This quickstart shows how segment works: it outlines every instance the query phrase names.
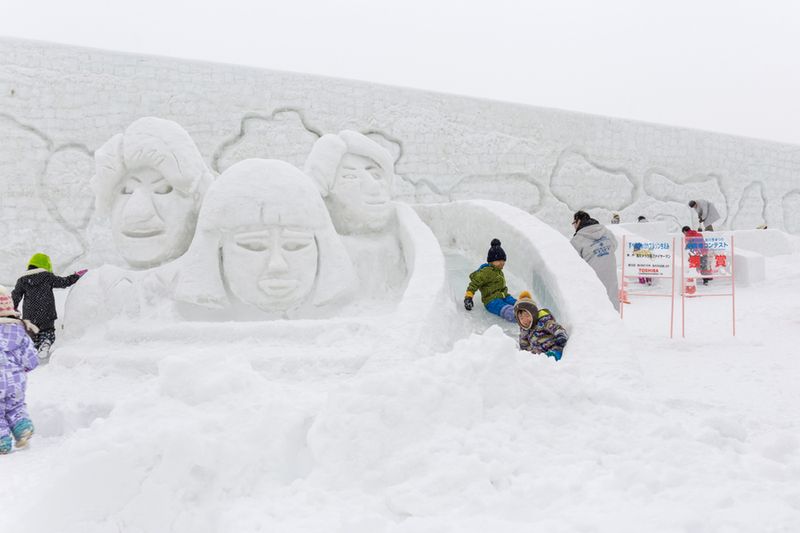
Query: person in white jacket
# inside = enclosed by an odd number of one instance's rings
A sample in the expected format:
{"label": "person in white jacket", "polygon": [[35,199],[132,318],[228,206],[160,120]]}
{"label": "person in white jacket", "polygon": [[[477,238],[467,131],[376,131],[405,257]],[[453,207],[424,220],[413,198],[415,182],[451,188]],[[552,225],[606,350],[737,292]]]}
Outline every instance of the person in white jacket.
{"label": "person in white jacket", "polygon": [[571,243],[581,256],[594,270],[606,289],[608,297],[615,309],[619,310],[618,282],[617,276],[616,255],[617,243],[615,238],[611,232],[583,211],[577,211],[574,215],[572,224],[575,230]]}
{"label": "person in white jacket", "polygon": [[697,212],[699,223],[699,230],[714,231],[713,224],[720,220],[721,216],[711,201],[703,200],[691,200],[688,205]]}

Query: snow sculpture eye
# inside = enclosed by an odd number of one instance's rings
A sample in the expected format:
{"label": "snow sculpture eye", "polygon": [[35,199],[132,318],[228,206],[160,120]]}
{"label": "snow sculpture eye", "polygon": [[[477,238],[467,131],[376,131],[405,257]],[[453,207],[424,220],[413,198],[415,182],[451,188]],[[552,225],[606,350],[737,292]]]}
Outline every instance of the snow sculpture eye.
{"label": "snow sculpture eye", "polygon": [[310,239],[304,241],[295,239],[289,240],[283,242],[282,246],[284,250],[291,252],[298,251],[304,249],[310,245],[313,241]]}
{"label": "snow sculpture eye", "polygon": [[234,241],[237,246],[243,249],[254,252],[263,252],[270,249],[271,239],[270,231],[255,231],[253,232],[248,232],[235,235]]}
{"label": "snow sculpture eye", "polygon": [[237,245],[242,248],[251,251],[258,252],[262,252],[268,250],[269,246],[267,242],[255,240],[250,241],[237,241]]}
{"label": "snow sculpture eye", "polygon": [[161,195],[168,194],[173,191],[173,187],[165,180],[163,180],[153,185],[153,193]]}

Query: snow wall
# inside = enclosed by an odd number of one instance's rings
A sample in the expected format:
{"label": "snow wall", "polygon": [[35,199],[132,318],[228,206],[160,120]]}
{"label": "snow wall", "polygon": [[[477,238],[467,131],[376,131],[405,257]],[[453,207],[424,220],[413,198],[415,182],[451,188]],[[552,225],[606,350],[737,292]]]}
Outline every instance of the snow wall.
{"label": "snow wall", "polygon": [[396,161],[395,199],[412,203],[443,202],[464,199],[497,200],[512,204],[567,234],[572,211],[588,208],[600,222],[607,222],[612,211],[621,213],[622,222],[634,221],[639,214],[677,227],[692,222],[687,200],[700,197],[715,202],[723,217],[722,229],[748,229],[763,224],[800,235],[800,147],[796,146],[637,122],[323,77],[155,57],[149,57],[0,38],[0,230],[3,234],[0,282],[13,282],[33,251],[51,254],[57,271],[75,265],[94,267],[98,239],[89,230],[96,206],[88,183],[94,171],[94,152],[138,118],[153,116],[175,121],[187,131],[214,175],[249,157],[281,159],[301,168],[315,141],[323,135],[347,129],[361,132],[386,148]]}

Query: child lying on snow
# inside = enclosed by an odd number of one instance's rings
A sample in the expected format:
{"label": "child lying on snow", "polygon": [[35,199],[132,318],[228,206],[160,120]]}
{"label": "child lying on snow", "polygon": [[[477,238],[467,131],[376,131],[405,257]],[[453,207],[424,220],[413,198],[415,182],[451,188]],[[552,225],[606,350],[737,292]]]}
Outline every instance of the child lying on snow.
{"label": "child lying on snow", "polygon": [[0,454],[8,454],[12,446],[11,432],[18,448],[24,446],[33,434],[33,426],[29,416],[25,402],[26,380],[26,373],[34,369],[38,364],[37,352],[23,324],[14,308],[12,298],[7,289],[0,285]]}
{"label": "child lying on snow", "polygon": [[508,292],[504,275],[502,271],[506,261],[506,255],[498,239],[493,239],[487,255],[487,262],[469,275],[470,282],[467,288],[464,300],[465,309],[471,311],[474,305],[473,298],[475,291],[481,291],[481,299],[487,311],[497,315],[511,322],[515,321],[513,307],[516,301]]}
{"label": "child lying on snow", "polygon": [[520,294],[514,308],[516,320],[520,328],[519,339],[519,348],[534,353],[544,353],[548,356],[560,360],[568,338],[566,331],[555,319],[548,309],[539,309],[533,301],[529,292],[525,291]]}

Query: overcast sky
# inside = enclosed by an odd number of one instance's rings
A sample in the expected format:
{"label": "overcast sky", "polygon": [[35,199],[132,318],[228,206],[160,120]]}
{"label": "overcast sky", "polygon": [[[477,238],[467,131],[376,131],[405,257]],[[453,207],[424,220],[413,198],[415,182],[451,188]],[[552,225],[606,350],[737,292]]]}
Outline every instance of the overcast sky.
{"label": "overcast sky", "polygon": [[109,0],[0,0],[0,35],[27,38],[132,52],[234,63],[363,80],[690,127],[800,144],[800,2],[776,0],[661,0],[552,0],[548,2],[513,0],[283,0],[191,0],[139,0],[128,2]]}

